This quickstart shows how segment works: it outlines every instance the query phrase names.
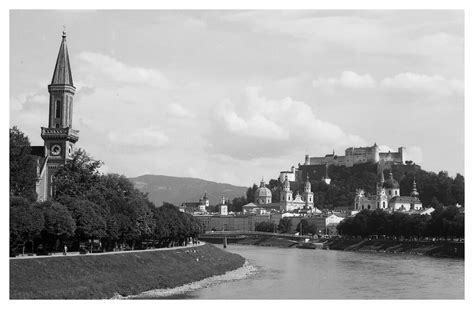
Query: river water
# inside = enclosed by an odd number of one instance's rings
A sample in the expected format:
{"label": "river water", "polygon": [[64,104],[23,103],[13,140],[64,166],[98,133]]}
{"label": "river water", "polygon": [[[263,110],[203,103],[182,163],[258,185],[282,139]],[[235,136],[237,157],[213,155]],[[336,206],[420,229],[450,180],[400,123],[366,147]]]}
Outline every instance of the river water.
{"label": "river water", "polygon": [[143,295],[139,298],[174,298],[197,299],[464,299],[464,260],[430,257],[406,254],[350,252],[346,251],[289,249],[265,247],[230,245],[226,250],[242,255],[247,259],[248,265],[237,271],[176,290],[167,294],[153,294]]}

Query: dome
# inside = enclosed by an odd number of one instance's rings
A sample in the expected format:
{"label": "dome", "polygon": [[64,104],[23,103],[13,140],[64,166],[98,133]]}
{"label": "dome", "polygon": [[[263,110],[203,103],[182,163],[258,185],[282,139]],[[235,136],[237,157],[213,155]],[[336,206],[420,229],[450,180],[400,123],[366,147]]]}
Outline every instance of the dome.
{"label": "dome", "polygon": [[256,190],[255,195],[256,198],[261,198],[272,197],[272,193],[271,193],[270,189],[269,189],[265,187],[260,187]]}
{"label": "dome", "polygon": [[383,183],[383,187],[389,189],[399,189],[399,185],[398,181],[394,179],[392,173],[390,173],[390,176],[388,180]]}

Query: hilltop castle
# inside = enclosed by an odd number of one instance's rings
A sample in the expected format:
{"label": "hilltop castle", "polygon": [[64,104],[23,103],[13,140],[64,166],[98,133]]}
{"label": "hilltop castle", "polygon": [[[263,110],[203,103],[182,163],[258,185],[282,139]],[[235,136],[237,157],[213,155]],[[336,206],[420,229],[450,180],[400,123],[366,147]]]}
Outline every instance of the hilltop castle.
{"label": "hilltop castle", "polygon": [[52,180],[53,176],[60,166],[64,165],[67,161],[72,159],[74,145],[79,139],[78,135],[79,131],[72,129],[73,103],[73,99],[76,88],[74,87],[66,42],[66,33],[63,31],[62,39],[51,83],[48,87],[49,97],[49,120],[48,127],[41,127],[41,136],[44,141],[44,146],[32,146],[32,153],[35,157],[37,162],[37,172],[38,178],[36,186],[37,197],[38,201],[45,201],[50,199],[53,195],[53,189]]}
{"label": "hilltop castle", "polygon": [[351,167],[357,164],[366,163],[377,163],[381,161],[388,163],[404,164],[405,160],[404,154],[405,148],[403,147],[399,147],[397,152],[381,152],[379,147],[375,142],[373,146],[363,147],[350,147],[345,150],[345,156],[337,156],[334,152],[323,157],[310,157],[306,154],[304,165],[331,165]]}

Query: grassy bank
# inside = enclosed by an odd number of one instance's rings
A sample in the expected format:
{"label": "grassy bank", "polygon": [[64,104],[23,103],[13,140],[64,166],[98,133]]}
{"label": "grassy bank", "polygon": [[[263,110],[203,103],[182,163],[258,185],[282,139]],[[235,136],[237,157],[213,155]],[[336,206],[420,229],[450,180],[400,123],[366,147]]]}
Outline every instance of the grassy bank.
{"label": "grassy bank", "polygon": [[190,247],[166,251],[137,251],[125,253],[105,255],[75,256],[28,259],[10,259],[10,299],[94,299],[111,298],[116,293],[123,295],[132,295],[149,290],[175,287],[229,271],[240,267],[244,264],[245,258],[225,251],[209,244],[197,247]]}
{"label": "grassy bank", "polygon": [[407,241],[385,240],[372,240],[350,239],[337,239],[326,242],[325,246],[332,250],[364,251],[369,252],[385,252],[406,253],[441,257],[464,258],[464,243],[452,242],[441,242],[419,241]]}

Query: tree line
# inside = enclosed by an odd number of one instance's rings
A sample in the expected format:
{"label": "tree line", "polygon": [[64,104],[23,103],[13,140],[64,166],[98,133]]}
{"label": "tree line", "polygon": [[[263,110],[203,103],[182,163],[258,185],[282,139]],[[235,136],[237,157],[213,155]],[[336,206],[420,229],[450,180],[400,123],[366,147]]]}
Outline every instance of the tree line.
{"label": "tree line", "polygon": [[411,239],[418,240],[427,237],[439,239],[445,239],[464,238],[464,213],[460,213],[456,206],[451,206],[447,207],[439,207],[430,215],[410,214],[399,212],[389,213],[381,209],[371,210],[363,210],[353,217],[347,217],[337,225],[338,234],[345,236],[367,238],[376,235],[378,238],[382,236],[397,239]]}
{"label": "tree line", "polygon": [[58,251],[65,244],[74,250],[85,244],[91,247],[98,245],[103,250],[112,250],[118,247],[137,249],[149,246],[164,247],[186,244],[190,238],[197,237],[201,228],[200,223],[192,215],[180,212],[174,205],[168,204],[157,207],[124,176],[113,174],[103,174],[99,172],[102,162],[92,159],[84,150],[78,149],[67,163],[59,168],[53,179],[53,197],[51,201],[36,202],[36,163],[31,155],[29,139],[15,127],[10,130],[10,243],[11,254],[19,250],[33,252],[42,247],[46,251]]}

